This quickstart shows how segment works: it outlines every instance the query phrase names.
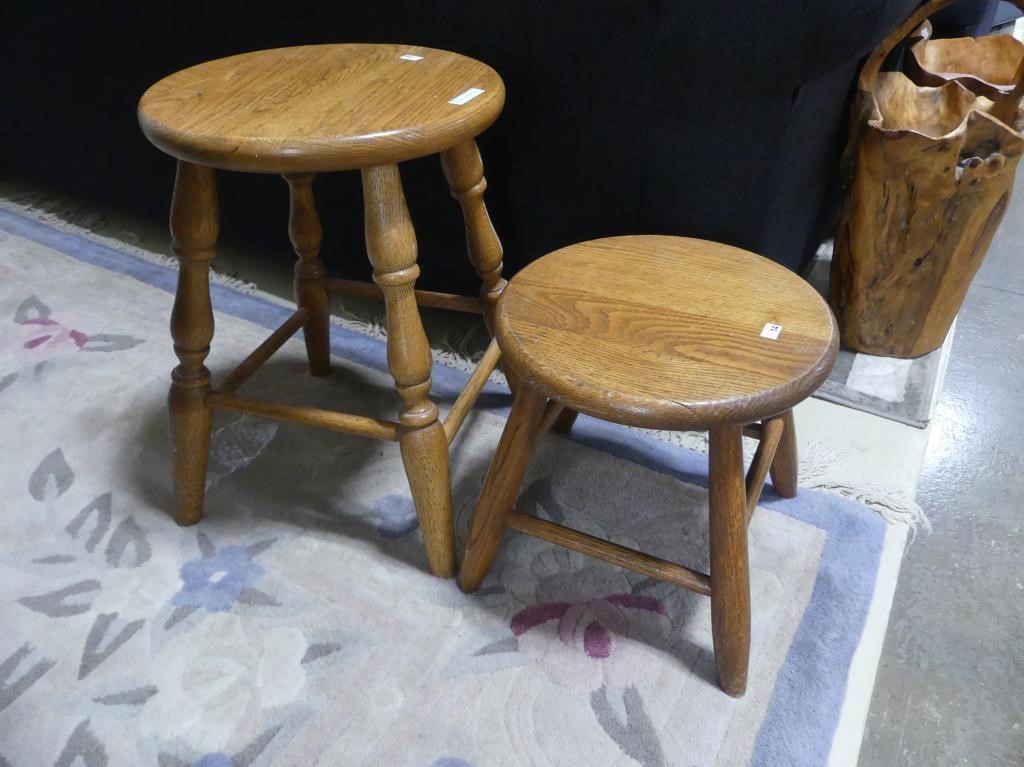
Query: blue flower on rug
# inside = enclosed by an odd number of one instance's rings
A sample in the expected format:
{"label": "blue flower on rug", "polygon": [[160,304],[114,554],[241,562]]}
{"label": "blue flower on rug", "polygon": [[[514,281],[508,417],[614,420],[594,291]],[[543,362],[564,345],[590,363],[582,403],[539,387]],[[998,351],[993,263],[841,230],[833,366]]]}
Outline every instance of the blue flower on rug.
{"label": "blue flower on rug", "polygon": [[181,566],[180,575],[184,587],[170,600],[175,607],[201,608],[211,612],[226,612],[236,605],[244,590],[265,573],[263,566],[253,560],[247,546],[227,546],[216,550],[213,556],[194,559]]}
{"label": "blue flower on rug", "polygon": [[390,494],[378,498],[373,505],[373,513],[370,518],[376,530],[384,538],[397,538],[407,535],[418,528],[418,520],[412,499],[408,496],[397,494]]}
{"label": "blue flower on rug", "polygon": [[435,761],[430,767],[472,767],[474,766],[460,759],[451,757],[442,757]]}
{"label": "blue flower on rug", "polygon": [[235,767],[235,762],[229,757],[223,753],[208,753],[192,763],[192,767]]}

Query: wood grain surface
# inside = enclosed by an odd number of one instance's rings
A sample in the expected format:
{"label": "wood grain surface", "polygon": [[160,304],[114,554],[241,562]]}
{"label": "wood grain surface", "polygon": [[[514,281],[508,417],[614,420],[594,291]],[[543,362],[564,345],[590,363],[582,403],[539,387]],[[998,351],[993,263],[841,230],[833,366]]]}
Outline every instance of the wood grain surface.
{"label": "wood grain surface", "polygon": [[368,257],[374,267],[373,278],[382,291],[386,309],[388,366],[401,400],[399,444],[417,514],[431,572],[438,577],[452,577],[455,572],[455,546],[449,464],[448,443],[437,407],[430,399],[432,357],[415,298],[414,285],[419,273],[415,232],[408,212],[397,164],[362,169],[365,236]]}
{"label": "wood grain surface", "polygon": [[214,318],[209,287],[209,270],[219,232],[219,210],[215,171],[210,168],[179,161],[172,201],[170,219],[173,252],[179,260],[178,282],[170,322],[174,351],[180,363],[172,370],[168,399],[169,430],[175,498],[175,521],[181,525],[196,524],[202,517],[212,420],[212,413],[205,400],[212,387],[210,372],[205,364],[214,332]]}
{"label": "wood grain surface", "polygon": [[298,259],[294,268],[294,295],[298,306],[307,309],[308,315],[303,330],[311,374],[320,377],[328,375],[330,370],[329,298],[325,287],[326,273],[324,265],[319,256],[322,237],[322,229],[315,203],[312,186],[315,177],[311,174],[284,174],[290,190],[289,236]]}
{"label": "wood grain surface", "polygon": [[477,589],[491,566],[503,536],[507,518],[519,493],[519,489],[536,440],[541,433],[540,428],[546,402],[544,396],[528,386],[521,386],[518,391],[494,456],[489,467],[470,525],[465,544],[464,556],[458,574],[458,586],[467,593]]}
{"label": "wood grain surface", "polygon": [[[780,414],[811,394],[826,378],[834,362],[838,340],[834,318],[822,298],[798,276],[760,256],[732,247],[693,239],[652,235],[609,238],[570,246],[535,261],[511,280],[498,307],[496,330],[505,360],[530,384],[566,406],[616,423],[660,429],[686,429],[745,424]],[[783,326],[777,340],[762,337],[763,327],[770,322]]]}
{"label": "wood grain surface", "polygon": [[[139,103],[138,116],[143,131],[154,144],[177,158],[225,169],[281,173],[325,172],[396,163],[449,149],[477,136],[497,118],[504,104],[505,90],[498,74],[485,64],[455,53],[416,46],[385,44],[343,44],[302,46],[246,53],[197,65],[168,76],[148,89]],[[463,104],[448,103],[473,87],[484,92]],[[402,59],[402,55],[423,57],[418,60]]]}
{"label": "wood grain surface", "polygon": [[750,647],[751,624],[746,499],[743,472],[742,432],[740,427],[726,427],[709,431],[709,518],[712,636],[719,684],[726,693],[735,698],[743,695],[746,688]]}

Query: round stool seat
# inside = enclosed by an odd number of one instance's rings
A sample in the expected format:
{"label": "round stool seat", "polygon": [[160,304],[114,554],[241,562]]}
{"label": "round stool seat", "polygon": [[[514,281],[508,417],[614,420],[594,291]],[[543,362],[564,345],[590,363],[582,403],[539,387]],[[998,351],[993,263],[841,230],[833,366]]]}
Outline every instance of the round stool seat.
{"label": "round stool seat", "polygon": [[551,398],[568,407],[613,422],[647,428],[686,429],[745,424],[777,415],[809,396],[826,378],[836,357],[838,335],[832,312],[812,287],[787,269],[753,253],[713,242],[666,236],[625,236],[585,242],[560,249],[530,264],[510,281],[498,306],[496,334],[505,360],[520,377]]}
{"label": "round stool seat", "polygon": [[414,46],[374,44],[341,44],[293,47],[247,53],[200,64],[168,76],[148,89],[139,103],[139,122],[151,142],[180,160],[232,170],[279,173],[328,172],[395,163],[439,152],[479,135],[497,118],[504,104],[504,86],[498,74],[485,64],[455,53]]}

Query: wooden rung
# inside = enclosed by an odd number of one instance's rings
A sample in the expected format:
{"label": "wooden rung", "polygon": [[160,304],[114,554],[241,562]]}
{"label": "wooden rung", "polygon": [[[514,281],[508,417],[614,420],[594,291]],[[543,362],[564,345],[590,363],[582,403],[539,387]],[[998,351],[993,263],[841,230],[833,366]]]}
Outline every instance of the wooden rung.
{"label": "wooden rung", "polygon": [[710,579],[707,575],[673,563],[517,511],[511,511],[506,518],[507,527],[611,563],[709,597],[711,593]]}
{"label": "wooden rung", "polygon": [[762,427],[760,423],[752,423],[754,424],[749,424],[742,427],[742,433],[744,437],[747,437],[760,440],[762,437]]}
{"label": "wooden rung", "polygon": [[310,407],[295,406],[240,396],[229,392],[211,391],[206,400],[208,406],[217,409],[248,414],[286,422],[293,422],[350,434],[392,441],[398,441],[399,424],[393,422]]}
{"label": "wooden rung", "polygon": [[549,400],[543,413],[538,429],[538,434],[543,435],[549,430],[564,410],[564,406],[558,403],[553,400]]}
{"label": "wooden rung", "polygon": [[776,418],[765,422],[760,431],[760,440],[746,477],[746,502],[748,522],[753,513],[759,499],[784,429],[784,422],[782,418]]}
{"label": "wooden rung", "polygon": [[233,393],[265,363],[305,322],[309,315],[308,308],[299,308],[276,330],[233,370],[227,374],[217,389],[219,391]]}
{"label": "wooden rung", "polygon": [[[479,314],[483,311],[482,299],[454,294],[420,290],[414,291],[417,304],[421,306]],[[376,299],[383,299],[383,294],[380,288],[374,283],[336,278],[328,278],[325,282],[325,287],[328,292],[335,293],[353,295]]]}
{"label": "wooden rung", "polygon": [[500,360],[501,354],[496,340],[492,340],[470,378],[446,416],[443,425],[447,440],[450,445],[460,429],[491,374]]}

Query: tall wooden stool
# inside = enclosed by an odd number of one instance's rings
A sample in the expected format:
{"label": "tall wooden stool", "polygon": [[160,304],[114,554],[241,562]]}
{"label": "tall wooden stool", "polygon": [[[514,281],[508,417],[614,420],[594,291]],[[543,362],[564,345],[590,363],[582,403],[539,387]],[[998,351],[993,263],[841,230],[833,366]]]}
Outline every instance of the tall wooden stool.
{"label": "tall wooden stool", "polygon": [[[497,118],[504,104],[504,86],[497,73],[482,63],[451,52],[401,45],[318,45],[254,52],[205,63],[171,75],[150,88],[141,99],[138,112],[142,129],[153,144],[179,160],[171,211],[172,249],[181,262],[170,332],[180,364],[172,371],[169,404],[177,521],[185,526],[201,519],[213,409],[228,410],[399,442],[432,573],[449,578],[455,569],[448,447],[500,356],[493,343],[443,423],[430,397],[432,358],[416,304],[483,313],[489,325],[504,285],[501,248],[482,200],[486,183],[475,138]],[[208,277],[219,227],[215,169],[281,174],[290,186],[290,237],[298,258],[295,268],[296,312],[214,389],[205,363],[214,331]],[[382,293],[387,315],[389,369],[403,403],[397,422],[248,398],[235,392],[299,327],[303,329],[312,375],[329,373],[328,293]],[[398,162],[440,152],[443,171],[464,215],[469,258],[483,282],[480,299],[417,291],[417,247],[401,184]],[[376,286],[329,278],[319,257],[321,230],[311,187],[316,173],[361,169],[365,211],[366,244]]]}
{"label": "tall wooden stool", "polygon": [[[823,383],[834,363],[838,339],[835,321],[826,304],[809,285],[784,268],[744,250],[699,240],[659,236],[634,236],[604,239],[566,247],[531,264],[511,280],[498,307],[495,333],[503,354],[520,378],[518,392],[471,522],[459,584],[465,592],[477,589],[491,565],[506,526],[711,597],[713,640],[720,687],[737,697],[745,692],[750,638],[747,526],[769,471],[776,491],[785,498],[796,495],[797,457],[791,408]],[[710,531],[710,574],[703,573],[512,510],[534,442],[564,409],[639,428],[710,431],[709,523]],[[750,470],[744,475],[742,434],[760,438]]]}

